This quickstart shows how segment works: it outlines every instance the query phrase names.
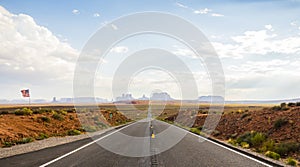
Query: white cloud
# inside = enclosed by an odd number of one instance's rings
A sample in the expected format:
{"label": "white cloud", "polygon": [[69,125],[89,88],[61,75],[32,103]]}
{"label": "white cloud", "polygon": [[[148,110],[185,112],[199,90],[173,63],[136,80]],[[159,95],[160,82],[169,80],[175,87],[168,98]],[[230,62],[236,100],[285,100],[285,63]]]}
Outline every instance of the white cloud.
{"label": "white cloud", "polygon": [[67,43],[61,41],[49,30],[45,27],[38,25],[31,16],[23,14],[16,15],[9,12],[7,10],[0,6],[0,42],[0,64],[1,82],[22,82],[31,83],[35,82],[40,83],[61,79],[71,81],[74,69],[75,62],[78,55],[78,51],[74,49]]}
{"label": "white cloud", "polygon": [[206,8],[203,9],[198,10],[194,10],[194,13],[197,14],[207,14],[213,10]]}
{"label": "white cloud", "polygon": [[110,51],[110,52],[115,53],[127,53],[129,51],[128,47],[124,46],[116,46],[118,47],[113,47]]}
{"label": "white cloud", "polygon": [[93,17],[100,17],[100,14],[99,13],[95,13],[94,12]]}
{"label": "white cloud", "polygon": [[300,81],[300,77],[298,73],[285,70],[274,70],[276,71],[271,71],[264,73],[252,73],[250,74],[246,72],[236,73],[230,74],[230,71],[226,76],[226,98],[229,99],[282,99],[295,97],[299,97],[300,88],[298,86]]}
{"label": "white cloud", "polygon": [[212,13],[211,16],[216,17],[224,17],[224,15],[216,13]]}
{"label": "white cloud", "polygon": [[[226,78],[226,99],[282,99],[286,98],[297,97],[300,91],[297,87],[297,83],[299,83],[300,74],[296,72],[300,70],[300,62],[297,58],[300,53],[300,36],[295,36],[281,37],[271,31],[265,30],[261,30],[257,31],[247,31],[241,35],[230,37],[234,42],[228,43],[213,42],[213,44],[220,57],[241,58],[245,57],[246,59],[232,60],[237,63],[232,64],[227,62],[224,69]],[[270,29],[274,27],[266,26]]]}
{"label": "white cloud", "polygon": [[297,21],[293,21],[289,24],[292,26],[297,26]]}
{"label": "white cloud", "polygon": [[271,26],[273,25],[267,24],[269,25],[265,25],[265,27],[267,30],[274,31],[273,27]]}
{"label": "white cloud", "polygon": [[237,72],[242,72],[247,73],[247,75],[254,73],[265,73],[278,71],[276,72],[281,72],[286,68],[283,66],[289,65],[291,62],[288,60],[272,59],[274,60],[264,61],[247,61],[246,63],[239,65],[232,65],[228,67],[229,70]]}
{"label": "white cloud", "polygon": [[76,9],[74,9],[73,8],[72,13],[76,15],[80,14],[80,11]]}
{"label": "white cloud", "polygon": [[242,35],[231,37],[234,43],[230,43],[212,42],[212,43],[220,57],[224,57],[241,58],[247,55],[254,55],[252,54],[261,55],[265,55],[270,53],[289,54],[300,54],[300,36],[294,36],[283,38],[279,38],[277,34],[267,32],[267,30],[260,30],[258,31],[247,31]]}
{"label": "white cloud", "polygon": [[187,9],[189,7],[181,3],[177,2],[174,4],[179,7]]}
{"label": "white cloud", "polygon": [[236,59],[241,59],[244,55],[240,53],[240,51],[238,49],[238,45],[231,44],[227,44],[219,42],[212,42],[212,44],[216,51],[219,57],[224,58],[228,57]]}
{"label": "white cloud", "polygon": [[176,50],[172,52],[174,54],[179,56],[192,57],[190,58],[196,57],[196,56],[193,51],[189,49],[177,48],[176,49]]}
{"label": "white cloud", "polygon": [[196,10],[185,5],[181,3],[177,2],[176,1],[175,5],[181,8],[187,9],[191,10],[194,14],[198,14],[205,15],[210,13],[211,16],[216,17],[224,17],[224,16],[223,14],[215,13],[211,13],[213,10],[208,8],[204,8],[202,9]]}
{"label": "white cloud", "polygon": [[210,13],[212,12],[212,9],[206,8],[198,10],[193,10],[193,13],[196,14],[209,14],[209,12],[211,16],[214,17],[224,17],[224,15],[219,13],[215,13]]}

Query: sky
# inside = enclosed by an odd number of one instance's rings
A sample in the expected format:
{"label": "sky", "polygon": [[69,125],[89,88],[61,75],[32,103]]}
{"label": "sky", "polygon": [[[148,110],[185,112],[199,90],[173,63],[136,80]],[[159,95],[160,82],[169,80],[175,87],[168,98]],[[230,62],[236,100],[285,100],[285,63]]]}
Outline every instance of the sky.
{"label": "sky", "polygon": [[[0,0],[0,84],[1,90],[0,99],[22,99],[20,89],[29,88],[33,99],[47,99],[69,97],[73,97],[73,78],[76,61],[87,42],[99,28],[110,22],[123,16],[139,12],[156,11],[173,14],[187,20],[201,30],[213,46],[221,61],[225,76],[225,99],[229,100],[252,99],[277,99],[296,98],[300,97],[300,0],[260,0],[244,1],[232,0],[226,1],[216,0],[212,1],[198,0],[177,1],[173,0],[121,1],[114,0],[108,1],[90,1],[76,0],[71,2],[64,0],[45,0],[41,1],[33,0],[22,1],[14,0]],[[114,46],[103,61],[103,67],[97,71],[95,78],[95,96],[109,99],[113,98],[111,87],[114,73],[122,62],[133,53],[143,49],[156,47],[170,50],[187,64],[193,73],[197,83],[199,96],[211,94],[211,80],[200,60],[194,57],[191,50],[177,41],[165,37],[148,34],[125,39]],[[148,95],[155,89],[165,91],[175,98],[180,98],[180,89],[172,77],[166,72],[154,69],[138,73],[132,78],[128,90],[136,99],[144,94]]]}

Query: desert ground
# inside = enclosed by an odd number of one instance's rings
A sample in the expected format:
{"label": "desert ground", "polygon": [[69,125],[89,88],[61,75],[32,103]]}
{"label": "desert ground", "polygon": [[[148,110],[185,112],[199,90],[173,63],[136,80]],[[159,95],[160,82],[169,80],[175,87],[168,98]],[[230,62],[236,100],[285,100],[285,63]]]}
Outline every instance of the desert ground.
{"label": "desert ground", "polygon": [[[15,145],[28,143],[37,140],[41,140],[51,137],[77,135],[89,132],[93,132],[110,127],[124,124],[136,120],[146,118],[149,106],[147,102],[136,102],[133,104],[100,104],[97,106],[84,105],[78,106],[62,104],[24,105],[0,105],[0,147],[11,147]],[[300,103],[285,104],[271,105],[267,104],[263,105],[259,104],[225,104],[223,113],[219,113],[221,117],[217,127],[212,133],[211,137],[220,140],[225,141],[235,146],[261,153],[274,159],[279,159],[286,162],[290,160],[300,161]],[[158,103],[152,105],[152,115],[160,120],[180,126],[200,135],[207,135],[202,132],[204,123],[209,113],[210,104],[196,104],[188,103],[184,104],[174,103],[169,103],[163,106]],[[179,111],[184,115],[191,115],[195,123],[190,127],[185,127],[182,118],[180,123],[176,121]],[[195,106],[199,108],[195,111]]]}

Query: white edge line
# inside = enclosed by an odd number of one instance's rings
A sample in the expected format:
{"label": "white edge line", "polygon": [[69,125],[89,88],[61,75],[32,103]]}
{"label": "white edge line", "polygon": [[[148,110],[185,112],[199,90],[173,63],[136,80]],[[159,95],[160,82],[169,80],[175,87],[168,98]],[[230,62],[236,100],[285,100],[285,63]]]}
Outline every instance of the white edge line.
{"label": "white edge line", "polygon": [[165,123],[167,122],[159,121],[166,124],[171,125],[181,130],[188,132],[188,133],[193,135],[199,138],[205,139],[204,140],[212,143],[216,145],[226,149],[240,155],[252,160],[264,165],[269,167],[273,167],[272,166],[266,163],[261,161],[249,156],[239,152],[228,147],[227,147],[215,142],[208,139],[199,135],[193,133],[184,129],[171,124]]}
{"label": "white edge line", "polygon": [[126,126],[122,127],[123,128],[117,129],[117,130],[110,133],[95,140],[80,147],[72,151],[65,154],[50,161],[44,164],[40,165],[40,167],[45,167],[51,164],[64,158],[68,156],[85,148],[105,138],[121,130],[126,128],[139,122],[141,121],[136,121],[138,122],[135,122]]}
{"label": "white edge line", "polygon": [[[141,121],[137,121],[137,122],[130,124],[119,129],[100,138],[82,146],[74,150],[63,155],[48,162],[40,166],[41,167],[45,167],[70,155],[81,150],[82,149],[91,145],[119,131],[137,123]],[[166,124],[171,125],[181,130],[189,133],[190,134],[194,135],[196,137],[204,139],[204,140],[212,143],[216,145],[226,149],[240,155],[257,162],[266,166],[272,167],[272,166],[256,159],[232,149],[224,146],[199,135],[197,135],[191,132],[181,128],[174,125],[163,122],[158,120],[158,121]]]}

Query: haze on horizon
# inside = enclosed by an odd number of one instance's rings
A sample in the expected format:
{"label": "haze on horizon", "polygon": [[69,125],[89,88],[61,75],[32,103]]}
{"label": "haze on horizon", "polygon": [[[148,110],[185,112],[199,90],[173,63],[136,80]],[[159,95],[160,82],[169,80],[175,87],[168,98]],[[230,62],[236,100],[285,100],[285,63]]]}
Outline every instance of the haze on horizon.
{"label": "haze on horizon", "polygon": [[[226,88],[226,100],[249,99],[284,99],[300,97],[300,38],[300,1],[296,0],[278,1],[263,0],[247,1],[241,1],[231,0],[226,2],[218,1],[211,2],[203,0],[197,1],[149,1],[145,3],[126,1],[88,1],[76,1],[70,4],[65,1],[53,1],[47,0],[39,2],[33,1],[2,0],[0,4],[0,71],[1,77],[0,81],[1,91],[0,99],[22,99],[20,89],[29,88],[33,99],[47,99],[67,97],[73,97],[73,78],[76,61],[87,40],[102,26],[106,23],[122,16],[132,13],[147,11],[156,11],[167,12],[182,17],[197,26],[206,36],[213,45],[221,60],[225,74]],[[157,47],[170,50],[188,65],[197,81],[199,96],[211,95],[210,79],[202,64],[187,47],[174,40],[154,35],[145,35],[131,38],[121,42],[111,49],[103,63],[103,68],[98,70],[95,79],[95,96],[103,98],[112,99],[111,84],[114,73],[120,63],[129,55],[141,49]],[[171,76],[159,70],[147,70],[136,75],[129,86],[129,90],[134,97],[149,96],[155,88],[169,93],[173,98],[180,99],[180,92],[178,86]]]}

